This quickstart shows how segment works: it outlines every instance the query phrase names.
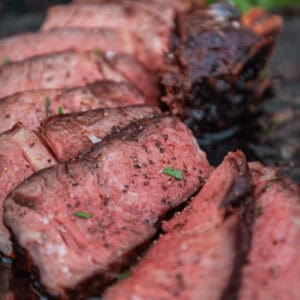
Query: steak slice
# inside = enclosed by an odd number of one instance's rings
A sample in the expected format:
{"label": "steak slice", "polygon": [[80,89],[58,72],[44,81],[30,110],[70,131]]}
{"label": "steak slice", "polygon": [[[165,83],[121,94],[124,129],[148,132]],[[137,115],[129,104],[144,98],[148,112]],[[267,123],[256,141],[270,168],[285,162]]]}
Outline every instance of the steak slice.
{"label": "steak slice", "polygon": [[[136,5],[143,5],[146,9],[150,9],[156,13],[159,13],[163,18],[164,16],[162,13],[166,14],[166,9],[170,9],[174,10],[179,13],[184,13],[188,11],[192,8],[192,1],[186,0],[150,0],[152,1],[146,0],[112,0],[114,1],[108,0],[74,0],[73,3],[88,4],[98,4],[112,2],[122,3],[131,2],[135,4]],[[197,1],[201,3],[201,0]]]}
{"label": "steak slice", "polygon": [[81,52],[92,50],[105,52],[107,51],[111,51],[119,53],[134,54],[134,48],[128,37],[123,33],[110,28],[90,29],[87,30],[78,28],[58,28],[60,29],[51,30],[47,32],[27,33],[5,38],[0,40],[0,63],[20,61],[31,57],[45,55],[68,50],[73,50]]}
{"label": "steak slice", "polygon": [[284,299],[295,300],[299,298],[300,291],[298,281],[300,270],[300,260],[299,256],[300,238],[300,229],[299,225],[300,215],[300,190],[299,186],[284,176],[280,175],[277,169],[263,166],[258,163],[251,163],[250,166],[255,187],[254,192],[254,196],[256,208],[256,216],[253,228],[252,246],[248,258],[248,262],[243,271],[243,278],[240,292],[239,299],[243,300],[252,299],[262,300],[275,299]]}
{"label": "steak slice", "polygon": [[130,106],[122,108],[102,108],[95,110],[84,112],[67,114],[62,116],[60,115],[55,116],[48,119],[43,123],[40,129],[43,138],[47,143],[60,162],[66,161],[78,156],[87,150],[92,148],[93,144],[101,142],[103,138],[109,135],[113,132],[117,132],[131,123],[140,119],[147,118],[151,118],[159,114],[159,110],[157,108],[150,106]]}
{"label": "steak slice", "polygon": [[221,165],[215,169],[199,193],[186,208],[163,226],[165,232],[133,270],[131,276],[127,279],[119,282],[107,290],[103,298],[107,300],[138,299],[148,300],[153,299],[221,299],[224,292],[228,285],[235,267],[236,259],[236,237],[239,219],[237,214],[228,215],[231,206],[243,201],[243,197],[248,195],[251,185],[246,160],[241,152],[228,154]]}
{"label": "steak slice", "polygon": [[40,140],[37,135],[26,128],[18,125],[10,131],[0,135],[0,221],[0,252],[6,256],[10,256],[12,253],[12,245],[10,239],[10,235],[8,231],[4,226],[2,221],[3,215],[3,203],[8,193],[21,182],[35,171],[46,168],[55,164],[55,159]]}
{"label": "steak slice", "polygon": [[[14,94],[21,91],[41,89],[54,89],[69,88],[77,86],[79,87],[100,80],[112,80],[118,82],[132,80],[132,83],[144,93],[150,103],[156,103],[159,95],[159,92],[153,78],[147,72],[133,57],[128,57],[125,55],[113,55],[114,59],[120,63],[115,68],[109,64],[109,60],[112,56],[93,52],[81,53],[76,53],[72,51],[67,51],[58,54],[36,57],[17,63],[3,66],[0,69],[0,80],[3,86],[0,92],[0,98]],[[149,90],[142,90],[145,86]],[[149,82],[144,82],[144,80],[149,80]]]}
{"label": "steak slice", "polygon": [[174,29],[174,14],[172,8],[166,8],[164,12],[164,17],[157,13],[143,7],[144,6],[130,1],[120,3],[114,2],[109,2],[98,4],[88,4],[84,5],[74,4],[62,5],[54,6],[49,9],[45,22],[43,26],[43,30],[47,30],[55,28],[67,27],[92,28],[112,28],[122,32],[129,33],[132,37],[133,42],[137,59],[144,63],[150,70],[157,70],[164,66],[164,55],[168,50],[172,32]]}
{"label": "steak slice", "polygon": [[239,122],[248,111],[249,107],[257,101],[254,96],[259,82],[264,91],[266,82],[259,79],[261,70],[265,67],[272,52],[276,35],[272,37],[259,35],[242,24],[239,15],[231,5],[220,3],[211,6],[206,9],[198,9],[180,18],[179,27],[179,38],[178,45],[174,49],[174,55],[167,67],[162,77],[162,83],[166,91],[166,95],[163,99],[173,113],[186,118],[189,125],[195,133],[200,133],[225,129]]}
{"label": "steak slice", "polygon": [[[101,283],[116,277],[123,265],[128,265],[136,248],[144,244],[155,235],[157,224],[166,212],[184,202],[200,188],[202,182],[207,178],[210,168],[205,155],[199,148],[189,129],[177,119],[172,117],[159,117],[155,119],[141,121],[131,125],[121,132],[103,142],[85,158],[58,165],[35,174],[11,192],[5,203],[5,223],[12,231],[20,246],[26,250],[31,258],[34,266],[39,270],[40,281],[52,295],[64,294],[65,290],[72,289],[88,279],[97,275],[97,281]],[[183,179],[178,180],[162,172],[167,166],[182,171]]]}
{"label": "steak slice", "polygon": [[[40,129],[44,139],[28,129],[19,125],[11,131],[0,135],[0,191],[0,224],[0,253],[8,256],[12,253],[12,248],[8,232],[2,222],[2,210],[3,202],[7,194],[18,184],[34,172],[43,169],[56,163],[56,160],[60,161],[64,161],[75,158],[82,152],[87,152],[95,143],[99,142],[114,131],[120,130],[140,118],[151,118],[159,113],[158,109],[154,107],[142,106],[131,106],[124,108],[108,108],[74,114],[69,114],[61,115],[48,119]],[[43,144],[48,146],[52,153],[56,155],[55,160]]]}
{"label": "steak slice", "polygon": [[119,107],[138,104],[143,104],[147,101],[142,94],[131,84],[127,82],[101,81],[90,84],[85,87],[74,88],[65,90],[49,89],[37,90],[20,92],[11,96],[6,97],[0,100],[0,133],[12,129],[15,124],[20,122],[30,129],[37,129],[42,121],[47,117],[58,113],[58,106],[62,106],[64,113],[84,111],[104,107]]}

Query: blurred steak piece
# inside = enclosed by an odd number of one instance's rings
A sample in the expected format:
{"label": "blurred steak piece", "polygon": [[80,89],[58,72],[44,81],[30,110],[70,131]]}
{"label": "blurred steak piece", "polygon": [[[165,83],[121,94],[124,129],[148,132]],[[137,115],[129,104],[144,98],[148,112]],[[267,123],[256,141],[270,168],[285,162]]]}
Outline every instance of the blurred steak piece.
{"label": "blurred steak piece", "polygon": [[85,5],[73,4],[54,6],[49,9],[45,22],[43,26],[43,30],[47,30],[55,28],[67,27],[88,28],[112,28],[117,30],[123,34],[129,34],[132,38],[132,42],[135,48],[136,58],[145,64],[149,69],[154,70],[161,68],[164,64],[164,55],[168,50],[172,32],[174,29],[174,18],[175,20],[174,10],[170,7],[166,7],[163,13],[163,17],[159,14],[143,7],[143,6],[132,1],[118,2],[113,1],[99,4],[87,4]]}
{"label": "blurred steak piece", "polygon": [[[87,152],[94,144],[99,142],[113,132],[120,130],[136,120],[144,118],[151,118],[159,114],[159,110],[155,107],[143,106],[131,106],[123,108],[107,108],[72,114],[61,115],[48,119],[40,129],[43,138],[26,128],[18,125],[12,130],[0,135],[0,235],[0,253],[8,257],[11,254],[12,248],[8,232],[2,222],[2,205],[5,198],[10,191],[22,181],[34,172],[50,166],[56,163],[56,159],[59,161],[64,161],[75,158],[82,152]],[[58,156],[54,159],[44,145],[47,145],[53,154]]]}
{"label": "blurred steak piece", "polygon": [[195,10],[191,13],[181,17],[179,23],[179,40],[174,45],[174,55],[169,55],[170,63],[162,77],[162,83],[166,90],[166,95],[163,100],[169,107],[173,113],[186,118],[189,125],[197,134],[197,130],[193,126],[197,127],[201,133],[209,131],[221,130],[229,127],[238,122],[245,113],[250,104],[257,100],[254,96],[257,86],[261,85],[261,89],[266,89],[264,80],[260,83],[259,78],[260,71],[264,68],[274,47],[274,37],[261,36],[243,26],[240,20],[240,16],[232,6],[222,3],[212,5],[206,9]]}
{"label": "blurred steak piece", "polygon": [[[137,62],[133,57],[122,55],[107,53],[107,55],[93,52],[77,53],[70,51],[37,57],[36,57],[17,63],[2,66],[0,69],[0,80],[3,86],[0,92],[0,98],[14,94],[21,91],[41,89],[51,89],[70,88],[76,86],[82,86],[100,80],[112,80],[117,82],[126,81],[130,81],[147,97],[147,101],[152,104],[156,103],[159,95],[159,92],[153,79],[147,72],[142,65]],[[114,64],[115,60],[119,64]],[[109,63],[112,61],[113,66]]]}
{"label": "blurred steak piece", "polygon": [[0,135],[0,221],[0,252],[6,256],[12,255],[12,245],[10,239],[10,235],[8,231],[4,226],[2,221],[3,215],[3,203],[8,193],[22,181],[36,171],[52,166],[56,161],[55,159],[40,140],[36,134],[24,127],[18,125],[10,131]]}
{"label": "blurred steak piece", "polygon": [[58,115],[50,118],[43,123],[40,129],[43,138],[47,143],[59,161],[63,162],[78,156],[88,149],[92,148],[93,144],[101,142],[103,138],[114,132],[117,132],[131,123],[140,119],[147,118],[151,118],[159,114],[159,110],[157,108],[150,106],[128,106],[130,107],[118,108],[109,108],[93,110],[85,112],[67,114],[62,116]]}
{"label": "blurred steak piece", "polygon": [[230,281],[235,268],[238,247],[243,247],[242,243],[236,246],[236,238],[240,222],[238,214],[232,212],[232,206],[244,201],[251,191],[251,179],[249,174],[245,157],[241,152],[228,154],[221,165],[215,169],[199,193],[185,209],[182,213],[176,215],[168,222],[164,224],[163,228],[166,232],[153,246],[150,250],[134,269],[128,279],[120,282],[108,289],[103,298],[107,300],[140,299],[146,300],[159,299],[221,299]]}
{"label": "blurred steak piece", "polygon": [[[131,125],[121,132],[101,143],[87,157],[47,169],[34,175],[11,192],[5,203],[5,222],[12,231],[20,246],[26,250],[31,258],[34,266],[39,270],[39,277],[41,282],[52,295],[63,295],[65,290],[73,289],[83,282],[94,277],[102,284],[116,277],[124,265],[128,265],[132,258],[137,257],[134,250],[149,241],[156,233],[157,224],[166,212],[184,202],[198,190],[210,171],[210,167],[203,152],[199,148],[189,129],[177,119],[172,117],[159,117],[155,119],[141,121]],[[167,166],[182,171],[183,179],[178,180],[162,172]],[[81,212],[87,219],[74,216]]]}
{"label": "blurred steak piece", "polygon": [[73,50],[81,52],[92,50],[105,52],[106,51],[111,51],[119,53],[134,54],[134,49],[127,37],[123,34],[112,29],[107,28],[95,29],[90,29],[86,30],[78,28],[70,29],[66,28],[57,29],[46,32],[28,33],[5,38],[0,40],[0,63],[21,61],[22,60],[36,56],[45,55],[68,50]]}
{"label": "blurred steak piece", "polygon": [[260,7],[256,7],[246,12],[248,13],[243,14],[241,19],[243,26],[244,26],[259,35],[268,37],[276,37],[276,36],[280,31],[282,27],[282,18],[279,16],[271,14],[268,13],[261,8]]}
{"label": "blurred steak piece", "polygon": [[[175,11],[179,13],[184,13],[188,11],[192,8],[192,1],[188,0],[150,0],[152,1],[146,0],[74,0],[73,3],[89,4],[93,3],[94,4],[109,3],[113,2],[120,3],[134,3],[134,5],[141,5],[145,8],[160,14],[163,17],[170,8]],[[200,1],[197,2],[201,2],[201,0]]]}
{"label": "blurred steak piece", "polygon": [[300,215],[300,190],[299,186],[287,178],[279,174],[277,169],[269,167],[265,167],[258,163],[251,163],[250,166],[255,187],[254,192],[254,196],[256,208],[256,216],[253,228],[252,247],[248,258],[248,262],[243,271],[243,279],[239,299],[243,300],[258,299],[256,300],[285,299],[294,300],[299,299],[299,293],[300,293],[298,281],[300,270],[299,248],[300,244],[300,229],[299,225]]}
{"label": "blurred steak piece", "polygon": [[[88,85],[84,87],[74,88],[62,90],[54,89],[46,89],[20,92],[11,96],[6,97],[0,100],[0,133],[11,129],[16,123],[20,122],[30,129],[37,129],[42,121],[49,116],[57,114],[59,106],[62,106],[65,113],[84,111],[104,107],[121,107],[130,105],[143,104],[147,102],[144,96],[131,84],[127,82],[100,81]],[[49,107],[46,101],[49,101]]]}

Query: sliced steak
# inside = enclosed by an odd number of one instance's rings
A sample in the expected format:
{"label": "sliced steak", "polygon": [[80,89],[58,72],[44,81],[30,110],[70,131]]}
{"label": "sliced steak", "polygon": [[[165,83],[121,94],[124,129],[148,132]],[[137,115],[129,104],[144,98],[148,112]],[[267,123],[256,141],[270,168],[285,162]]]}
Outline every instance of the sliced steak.
{"label": "sliced steak", "polygon": [[109,2],[98,4],[85,4],[87,5],[72,4],[55,6],[49,9],[45,22],[43,26],[43,30],[47,30],[55,28],[67,27],[94,28],[101,28],[103,27],[116,29],[122,32],[129,33],[132,37],[135,48],[136,57],[150,69],[155,70],[161,68],[164,63],[163,57],[168,50],[172,32],[174,28],[174,12],[172,8],[166,8],[164,12],[164,17],[143,7],[144,6],[130,1],[120,3],[114,2]]}
{"label": "sliced steak", "polygon": [[[156,226],[162,216],[169,210],[184,202],[197,191],[210,172],[210,168],[205,155],[199,148],[189,129],[177,119],[172,117],[161,117],[154,119],[141,121],[131,125],[121,132],[103,142],[85,158],[58,165],[34,175],[11,192],[5,203],[5,222],[12,231],[20,246],[26,250],[31,258],[34,266],[39,270],[40,281],[52,295],[63,294],[65,289],[71,289],[86,280],[97,275],[97,281],[102,283],[113,278],[119,273],[122,266],[128,264],[135,249],[151,239],[156,232]],[[182,180],[178,180],[162,172],[167,166],[181,171]]]}
{"label": "sliced steak", "polygon": [[245,157],[241,152],[228,154],[221,165],[215,169],[199,193],[185,209],[168,222],[164,224],[163,228],[166,232],[152,247],[133,270],[129,278],[120,282],[108,289],[104,296],[104,300],[141,299],[145,300],[160,299],[208,299],[212,300],[223,299],[222,296],[228,285],[234,270],[236,261],[236,237],[239,219],[237,214],[228,215],[232,205],[236,205],[249,193],[251,185]]}
{"label": "sliced steak", "polygon": [[[2,66],[0,69],[0,80],[4,86],[0,92],[0,98],[14,94],[21,91],[40,89],[50,89],[69,88],[77,86],[84,86],[97,80],[130,81],[146,95],[148,103],[156,103],[159,95],[159,91],[154,80],[148,72],[133,57],[129,57],[122,55],[107,53],[106,55],[94,52],[78,53],[69,51],[56,54],[37,57],[18,63]],[[113,61],[119,61],[114,68],[109,62],[113,55]],[[144,87],[148,88],[146,91]],[[150,82],[144,82],[145,80]]]}
{"label": "sliced steak", "polygon": [[25,127],[17,126],[10,131],[0,135],[0,252],[6,256],[10,256],[12,253],[12,245],[10,241],[10,234],[4,226],[2,221],[3,215],[3,203],[8,193],[21,182],[35,171],[46,168],[53,165],[56,162],[54,158],[36,135]]}
{"label": "sliced steak", "polygon": [[265,90],[269,87],[270,81],[266,87],[266,81],[259,80],[260,72],[265,66],[273,49],[275,37],[267,37],[259,35],[243,25],[237,12],[231,5],[220,3],[212,5],[206,9],[199,9],[180,18],[179,25],[179,40],[174,49],[174,57],[170,56],[170,62],[162,77],[162,83],[166,91],[166,95],[163,99],[167,104],[173,113],[185,117],[188,125],[196,133],[200,135],[205,132],[225,129],[239,122],[251,106],[261,99],[254,97],[264,95],[263,91],[257,95],[256,90]]}
{"label": "sliced steak", "polygon": [[159,114],[159,110],[157,108],[150,106],[129,106],[122,108],[111,108],[100,109],[84,112],[67,114],[62,116],[58,115],[50,118],[43,123],[40,129],[43,138],[47,143],[59,161],[63,162],[78,156],[88,149],[92,148],[93,144],[101,142],[103,138],[114,132],[119,131],[134,121],[145,118],[151,118]]}
{"label": "sliced steak", "polygon": [[19,61],[36,56],[45,55],[68,50],[75,50],[81,52],[92,50],[99,51],[111,51],[119,53],[134,54],[134,48],[128,37],[125,34],[109,28],[93,29],[88,29],[88,30],[77,28],[61,28],[46,32],[28,33],[5,38],[0,40],[0,64]]}
{"label": "sliced steak", "polygon": [[255,187],[254,194],[256,209],[256,216],[253,228],[252,247],[248,258],[248,262],[243,271],[243,279],[239,299],[243,300],[254,299],[260,300],[279,299],[297,300],[300,292],[298,281],[300,273],[300,260],[299,256],[300,246],[300,229],[299,225],[300,215],[300,190],[299,186],[284,176],[280,175],[277,169],[273,168],[265,167],[258,163],[251,163],[250,166]]}
{"label": "sliced steak", "polygon": [[[171,8],[177,12],[180,13],[184,13],[188,11],[192,8],[192,1],[186,0],[151,0],[153,1],[145,0],[92,0],[74,0],[73,3],[89,4],[93,3],[94,4],[98,4],[111,2],[115,2],[122,3],[131,2],[135,4],[136,5],[143,5],[146,9],[150,9],[156,13],[158,13],[162,15],[163,18],[162,12],[166,13],[166,9],[170,9]],[[201,0],[200,1],[197,2],[201,2]]]}
{"label": "sliced steak", "polygon": [[84,111],[104,107],[119,107],[138,104],[142,104],[147,102],[144,96],[131,84],[126,82],[102,81],[90,84],[85,87],[75,88],[63,90],[49,89],[37,90],[21,92],[4,98],[0,100],[0,133],[10,130],[16,123],[20,122],[31,129],[37,129],[42,121],[49,116],[57,114],[59,106],[62,106],[64,113]]}
{"label": "sliced steak", "polygon": [[[99,143],[104,138],[113,132],[120,130],[136,120],[144,118],[151,118],[160,113],[156,107],[140,106],[131,106],[124,108],[109,108],[72,114],[61,115],[48,119],[40,129],[43,139],[28,129],[18,125],[15,129],[6,133],[0,134],[0,191],[0,226],[0,252],[6,256],[10,255],[12,249],[8,232],[2,222],[2,204],[7,194],[18,184],[34,172],[43,169],[56,163],[56,160],[60,161],[64,161],[75,158],[82,152],[87,152],[95,143]],[[49,154],[44,145],[48,146],[52,153],[56,155],[55,159]]]}

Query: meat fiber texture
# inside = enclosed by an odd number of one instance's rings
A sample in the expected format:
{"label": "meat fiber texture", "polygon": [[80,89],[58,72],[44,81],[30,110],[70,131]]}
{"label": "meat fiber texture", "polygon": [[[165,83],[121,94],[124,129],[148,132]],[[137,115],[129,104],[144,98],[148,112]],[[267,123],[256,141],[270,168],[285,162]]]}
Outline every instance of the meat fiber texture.
{"label": "meat fiber texture", "polygon": [[12,253],[12,245],[10,239],[10,235],[8,231],[4,226],[2,221],[3,215],[3,203],[8,193],[26,178],[36,171],[46,168],[55,164],[56,160],[40,140],[36,134],[25,128],[18,125],[12,130],[0,135],[0,221],[0,252],[6,256],[10,256]]}
{"label": "meat fiber texture", "polygon": [[[150,118],[159,113],[159,110],[154,107],[144,106],[131,106],[124,108],[108,108],[74,114],[66,114],[51,118],[40,128],[44,138],[43,140],[33,132],[26,128],[18,125],[15,129],[0,135],[0,219],[0,253],[6,256],[12,255],[12,247],[9,234],[2,222],[2,205],[5,198],[12,189],[29,176],[36,171],[46,168],[55,164],[56,160],[63,161],[74,158],[82,152],[87,152],[96,143],[98,143],[112,132],[123,128],[140,118]],[[47,149],[57,156],[54,158]]]}
{"label": "meat fiber texture", "polygon": [[112,51],[117,53],[134,54],[134,46],[126,35],[113,29],[105,28],[96,29],[64,28],[60,28],[46,32],[27,33],[1,39],[0,42],[0,64],[8,64],[12,62],[21,61],[28,58],[60,52],[68,50],[74,50],[79,52],[83,52],[91,50],[103,52]]}
{"label": "meat fiber texture", "polygon": [[93,144],[101,142],[103,138],[107,136],[113,132],[117,132],[131,123],[140,119],[146,118],[151,118],[158,115],[160,113],[157,108],[150,106],[132,106],[124,108],[99,109],[86,112],[76,113],[65,115],[64,116],[58,115],[49,119],[43,123],[40,129],[42,137],[47,143],[60,162],[66,161],[75,157],[77,157],[88,149],[92,148]]}
{"label": "meat fiber texture", "polygon": [[210,6],[206,9],[198,9],[180,18],[179,27],[180,34],[178,44],[174,51],[174,55],[167,67],[162,77],[162,83],[166,90],[166,95],[163,99],[173,113],[186,118],[187,123],[195,132],[202,131],[222,130],[236,124],[248,110],[250,105],[258,102],[262,97],[270,84],[269,80],[261,80],[259,74],[266,65],[272,52],[276,35],[271,37],[259,35],[242,24],[238,13],[231,5],[219,3]]}
{"label": "meat fiber texture", "polygon": [[222,296],[228,285],[235,268],[236,252],[236,237],[239,220],[236,214],[225,217],[226,207],[243,200],[243,196],[247,196],[251,189],[251,179],[249,174],[245,157],[241,152],[228,154],[221,165],[215,169],[201,190],[186,208],[163,226],[166,233],[157,240],[150,250],[133,269],[132,274],[126,279],[109,288],[103,298],[107,300],[116,299],[120,300],[135,299],[151,300],[182,299],[223,299]]}
{"label": "meat fiber texture", "polygon": [[160,69],[164,64],[164,54],[168,52],[172,33],[175,25],[175,19],[174,10],[170,7],[165,7],[163,15],[146,8],[142,4],[129,1],[120,3],[114,1],[98,4],[73,4],[54,6],[48,10],[45,22],[42,29],[47,30],[55,28],[103,28],[112,28],[131,35],[133,44],[135,48],[135,54],[137,59],[145,64],[149,69],[154,70]]}
{"label": "meat fiber texture", "polygon": [[[79,284],[97,275],[97,280],[102,282],[116,277],[122,266],[129,263],[132,251],[152,238],[156,232],[156,225],[166,212],[184,202],[197,191],[210,172],[210,168],[205,155],[199,148],[189,129],[174,117],[161,117],[156,119],[146,120],[131,125],[120,133],[104,142],[85,158],[58,165],[34,175],[11,192],[5,203],[5,222],[12,231],[20,246],[27,251],[39,273],[40,281],[52,295],[64,294],[64,290],[74,288]],[[181,170],[184,180],[178,180],[162,172],[167,166]],[[73,214],[79,211],[90,213],[88,219],[79,218]]]}
{"label": "meat fiber texture", "polygon": [[20,92],[11,96],[6,97],[0,100],[0,133],[10,130],[18,121],[30,129],[37,129],[43,120],[50,116],[58,114],[58,107],[61,106],[64,113],[86,111],[103,107],[121,107],[131,105],[143,104],[147,102],[144,96],[131,84],[127,82],[101,81],[83,87],[68,89],[45,89]]}
{"label": "meat fiber texture", "polygon": [[281,299],[294,300],[299,299],[300,291],[298,280],[300,273],[300,260],[299,256],[300,238],[300,229],[299,225],[300,215],[300,187],[289,179],[279,173],[277,169],[269,167],[265,167],[258,163],[251,163],[250,166],[255,187],[254,192],[254,196],[256,208],[256,216],[253,228],[252,245],[248,258],[248,262],[243,271],[243,278],[239,295],[239,299],[244,300],[256,299],[261,300]]}
{"label": "meat fiber texture", "polygon": [[108,53],[104,54],[92,52],[78,53],[71,51],[62,52],[62,53],[36,57],[17,63],[2,66],[0,69],[0,81],[3,87],[0,92],[0,98],[15,94],[15,93],[28,90],[47,89],[56,89],[77,87],[81,87],[96,81],[106,80],[110,80],[118,82],[125,81],[130,81],[145,95],[149,104],[156,104],[159,96],[159,92],[154,80],[141,64],[138,63],[133,57],[120,54],[114,54]]}

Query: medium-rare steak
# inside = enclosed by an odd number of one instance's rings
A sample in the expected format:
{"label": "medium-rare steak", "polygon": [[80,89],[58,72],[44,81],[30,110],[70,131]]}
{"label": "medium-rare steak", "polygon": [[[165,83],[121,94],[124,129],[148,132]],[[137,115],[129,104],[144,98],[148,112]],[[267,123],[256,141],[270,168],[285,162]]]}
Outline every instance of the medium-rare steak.
{"label": "medium-rare steak", "polygon": [[[173,8],[176,12],[180,13],[184,13],[188,11],[192,8],[192,6],[193,2],[189,0],[150,0],[152,1],[146,0],[93,0],[74,0],[73,3],[89,4],[91,3],[98,4],[110,2],[116,2],[121,3],[128,2],[132,2],[136,5],[142,5],[148,9],[150,9],[155,12],[160,14],[163,18],[166,12],[166,8],[167,9]],[[193,1],[194,2],[200,2],[197,4],[200,4],[201,0],[197,0],[199,1]]]}
{"label": "medium-rare steak", "polygon": [[58,165],[35,174],[11,192],[5,203],[5,223],[12,231],[20,246],[26,250],[31,258],[34,266],[39,270],[40,281],[52,295],[64,294],[64,290],[71,289],[86,280],[97,275],[97,281],[102,282],[116,277],[122,266],[129,263],[133,251],[154,236],[158,222],[166,212],[184,202],[197,191],[210,172],[210,168],[205,155],[199,148],[189,129],[177,119],[172,117],[159,117],[155,119],[141,121],[131,125],[121,132],[101,143],[85,158]]}
{"label": "medium-rare steak", "polygon": [[[46,121],[40,129],[44,139],[28,129],[20,126],[9,132],[0,135],[0,191],[0,221],[0,253],[8,256],[11,252],[11,245],[8,232],[2,222],[2,204],[7,194],[18,184],[34,172],[55,164],[56,160],[63,161],[74,158],[82,152],[87,152],[96,143],[98,143],[112,132],[120,130],[128,125],[132,122],[144,118],[151,118],[158,114],[159,110],[155,107],[141,106],[131,106],[123,108],[107,108],[73,114],[66,114],[51,118]],[[48,146],[52,153],[58,156],[54,158],[49,154],[44,145]]]}
{"label": "medium-rare steak", "polygon": [[147,102],[144,96],[131,84],[127,82],[101,81],[90,84],[85,87],[74,88],[65,90],[47,89],[20,92],[11,96],[6,97],[0,100],[0,133],[10,130],[16,123],[20,122],[30,129],[37,129],[42,121],[46,119],[47,117],[58,113],[58,107],[61,106],[64,113],[84,111],[104,107],[119,107],[138,104],[143,104]]}
{"label": "medium-rare steak", "polygon": [[239,299],[244,300],[256,299],[259,300],[286,299],[293,300],[299,299],[300,290],[298,280],[300,273],[300,261],[299,257],[300,237],[300,229],[299,225],[300,215],[300,188],[289,179],[279,173],[277,169],[269,167],[265,167],[258,163],[251,163],[250,166],[255,187],[254,192],[254,196],[256,208],[256,216],[253,228],[252,246],[248,258],[248,262],[243,271],[243,278],[240,292]]}
{"label": "medium-rare steak", "polygon": [[[21,91],[41,89],[52,89],[69,88],[77,86],[82,86],[100,80],[112,80],[118,82],[131,80],[134,85],[146,96],[149,103],[156,103],[159,93],[158,89],[152,77],[133,57],[129,57],[122,55],[108,53],[104,55],[95,52],[77,53],[71,51],[67,51],[58,54],[36,57],[17,63],[2,66],[0,69],[0,80],[3,86],[0,92],[0,98],[14,94]],[[118,61],[114,68],[110,63],[110,60]],[[143,90],[144,86],[149,89]],[[126,67],[131,69],[127,71]]]}
{"label": "medium-rare steak", "polygon": [[58,160],[59,161],[63,162],[78,156],[88,149],[92,148],[93,144],[101,142],[103,138],[114,132],[120,131],[120,129],[125,127],[131,123],[140,119],[147,118],[151,118],[159,114],[159,110],[157,108],[150,106],[128,106],[130,107],[118,108],[110,108],[100,109],[84,112],[68,114],[63,116],[59,115],[50,118],[44,122],[40,128],[41,134],[43,138],[48,144]]}
{"label": "medium-rare steak", "polygon": [[[260,36],[242,25],[239,15],[232,6],[218,3],[206,9],[195,10],[191,13],[181,17],[178,30],[180,34],[178,44],[174,50],[174,55],[162,77],[162,82],[166,91],[166,95],[163,99],[167,104],[173,113],[185,117],[188,125],[197,133],[219,130],[229,127],[239,121],[248,110],[249,106],[259,100],[264,90],[270,85],[264,80],[258,80],[260,72],[265,66],[273,49],[275,35],[271,37]],[[257,94],[256,90],[263,90]],[[255,95],[260,96],[258,100]]]}
{"label": "medium-rare steak", "polygon": [[134,54],[134,48],[128,37],[123,33],[109,28],[91,29],[87,30],[78,28],[62,28],[58,29],[52,30],[46,32],[28,33],[5,38],[0,40],[0,63],[20,61],[29,58],[36,56],[45,55],[68,50],[75,50],[81,52],[92,50],[104,52],[111,51],[119,53]]}
{"label": "medium-rare steak", "polygon": [[85,5],[73,4],[54,6],[49,9],[45,22],[43,26],[43,30],[47,30],[55,28],[67,27],[94,28],[100,28],[102,27],[115,29],[119,31],[131,34],[134,46],[135,46],[137,59],[144,63],[149,69],[153,70],[160,69],[164,64],[164,55],[168,50],[172,32],[174,28],[174,12],[172,8],[166,8],[164,12],[164,17],[133,2],[128,1],[121,3],[113,2],[97,4],[87,4]]}
{"label": "medium-rare steak", "polygon": [[186,208],[163,226],[166,234],[160,237],[145,256],[133,270],[129,278],[120,282],[108,289],[104,296],[104,300],[121,299],[165,300],[170,299],[221,299],[228,285],[234,270],[236,261],[236,237],[240,221],[237,214],[229,214],[232,205],[236,205],[249,194],[251,187],[250,177],[245,157],[241,152],[228,154],[221,165],[215,169],[199,193]]}
{"label": "medium-rare steak", "polygon": [[35,171],[46,168],[53,165],[56,162],[54,158],[36,135],[36,134],[24,127],[18,125],[10,131],[0,135],[0,252],[6,256],[10,256],[12,253],[12,246],[10,240],[10,234],[4,226],[2,221],[3,215],[3,203],[8,193],[21,182]]}

